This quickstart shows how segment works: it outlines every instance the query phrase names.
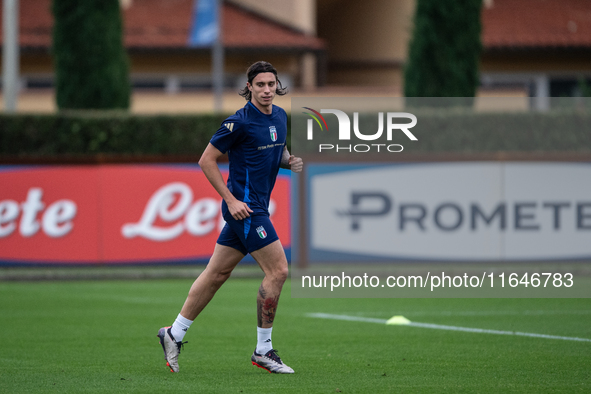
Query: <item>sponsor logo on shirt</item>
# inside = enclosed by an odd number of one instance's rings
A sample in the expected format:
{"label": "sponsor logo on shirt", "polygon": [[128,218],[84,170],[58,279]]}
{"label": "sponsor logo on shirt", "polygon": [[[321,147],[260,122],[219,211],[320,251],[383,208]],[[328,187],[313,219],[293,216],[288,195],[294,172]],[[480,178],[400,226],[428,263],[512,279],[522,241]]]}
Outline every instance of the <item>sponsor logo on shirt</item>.
{"label": "sponsor logo on shirt", "polygon": [[234,123],[225,123],[224,126],[230,130],[231,133],[233,130]]}
{"label": "sponsor logo on shirt", "polygon": [[277,141],[277,132],[275,126],[270,126],[269,129],[270,129],[270,133],[271,139],[273,142]]}

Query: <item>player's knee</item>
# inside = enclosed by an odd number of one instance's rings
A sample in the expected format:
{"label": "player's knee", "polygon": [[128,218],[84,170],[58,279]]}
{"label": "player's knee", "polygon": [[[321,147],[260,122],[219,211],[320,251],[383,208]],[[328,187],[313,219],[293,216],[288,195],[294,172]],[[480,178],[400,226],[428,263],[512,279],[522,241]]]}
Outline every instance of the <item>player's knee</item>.
{"label": "player's knee", "polygon": [[227,272],[223,271],[219,272],[216,272],[213,276],[212,281],[213,285],[217,287],[221,287],[230,276],[231,275],[231,271]]}
{"label": "player's knee", "polygon": [[287,267],[282,267],[273,271],[270,276],[272,280],[279,284],[283,284],[287,279],[289,272]]}
{"label": "player's knee", "polygon": [[207,267],[203,274],[206,274],[207,282],[213,287],[217,288],[221,287],[230,276],[232,271],[233,270],[214,270]]}

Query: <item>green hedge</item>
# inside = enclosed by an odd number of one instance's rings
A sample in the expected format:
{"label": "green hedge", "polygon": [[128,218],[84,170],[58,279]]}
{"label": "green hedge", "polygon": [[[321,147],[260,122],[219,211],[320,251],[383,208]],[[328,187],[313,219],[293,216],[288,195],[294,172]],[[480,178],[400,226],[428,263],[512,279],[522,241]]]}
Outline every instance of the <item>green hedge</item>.
{"label": "green hedge", "polygon": [[[133,115],[117,112],[93,112],[89,113],[63,113],[52,115],[0,115],[0,155],[4,157],[27,156],[46,157],[68,155],[121,154],[184,156],[201,154],[215,131],[226,116],[222,115],[165,115],[149,116]],[[419,121],[412,131],[420,141],[412,142],[401,134],[393,143],[403,143],[406,152],[448,152],[461,153],[507,151],[591,151],[591,112],[557,111],[545,113],[501,113],[468,114],[449,111],[415,112]]]}
{"label": "green hedge", "polygon": [[100,153],[146,155],[198,155],[202,153],[210,138],[225,118],[223,115],[175,116],[162,115],[154,116],[138,116],[115,112],[101,113],[81,113],[46,115],[0,115],[0,155],[37,155],[41,156],[95,154]]}
{"label": "green hedge", "polygon": [[591,151],[591,112],[564,111],[517,113],[446,113],[442,112],[422,115],[420,111],[414,112],[419,121],[413,130],[419,141],[411,143],[404,143],[405,152],[455,152],[468,153],[506,151],[510,152],[555,151]]}

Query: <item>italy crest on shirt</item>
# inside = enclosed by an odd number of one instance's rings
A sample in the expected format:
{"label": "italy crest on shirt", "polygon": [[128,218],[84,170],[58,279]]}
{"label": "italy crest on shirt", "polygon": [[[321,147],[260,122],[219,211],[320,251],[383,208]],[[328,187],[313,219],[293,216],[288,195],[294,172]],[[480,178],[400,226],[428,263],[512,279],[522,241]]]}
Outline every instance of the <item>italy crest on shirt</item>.
{"label": "italy crest on shirt", "polygon": [[263,239],[267,237],[267,233],[263,226],[260,226],[256,228],[256,230],[260,238]]}
{"label": "italy crest on shirt", "polygon": [[270,129],[270,133],[271,139],[273,142],[277,141],[277,132],[275,126],[270,126],[269,129]]}

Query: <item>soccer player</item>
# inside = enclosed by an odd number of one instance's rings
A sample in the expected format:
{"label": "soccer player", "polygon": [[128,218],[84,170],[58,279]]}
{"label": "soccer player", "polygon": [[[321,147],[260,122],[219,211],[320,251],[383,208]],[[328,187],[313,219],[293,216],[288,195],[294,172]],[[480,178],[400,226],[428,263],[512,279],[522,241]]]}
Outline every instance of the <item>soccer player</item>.
{"label": "soccer player", "polygon": [[[191,287],[187,298],[178,316],[172,326],[161,328],[158,333],[167,363],[172,372],[179,372],[178,358],[185,334],[195,319],[230,275],[232,271],[248,252],[257,262],[265,275],[257,294],[257,343],[251,358],[252,364],[274,373],[294,373],[293,369],[284,364],[273,348],[271,338],[272,328],[282,287],[288,275],[288,266],[283,248],[269,217],[268,207],[271,193],[280,167],[290,169],[294,172],[302,172],[303,160],[290,154],[286,147],[287,115],[283,109],[272,104],[275,96],[287,94],[277,76],[277,71],[270,63],[259,61],[248,67],[246,87],[239,93],[248,101],[244,107],[225,120],[210,141],[198,163],[211,184],[222,198],[222,213],[226,223],[218,239],[209,263]],[[225,185],[216,160],[228,151],[229,163],[229,178]]]}

